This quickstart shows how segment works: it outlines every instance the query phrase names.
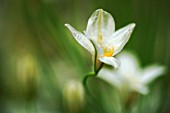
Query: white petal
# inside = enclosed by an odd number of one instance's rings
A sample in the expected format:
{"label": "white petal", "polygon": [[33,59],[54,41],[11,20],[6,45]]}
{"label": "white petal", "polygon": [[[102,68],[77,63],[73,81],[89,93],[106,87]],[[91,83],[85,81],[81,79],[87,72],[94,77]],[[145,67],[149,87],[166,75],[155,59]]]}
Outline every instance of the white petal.
{"label": "white petal", "polygon": [[98,77],[103,80],[110,84],[111,85],[119,89],[121,87],[122,81],[120,79],[118,74],[113,70],[105,68],[102,68],[97,77]]}
{"label": "white petal", "polygon": [[148,84],[149,83],[156,78],[164,74],[165,72],[165,67],[157,65],[152,65],[147,67],[144,69],[144,70],[142,79],[141,79],[144,84]]}
{"label": "white petal", "polygon": [[[145,95],[148,94],[149,90],[147,86],[143,85],[139,86],[134,87],[134,90],[140,93]],[[134,85],[135,85],[135,84],[134,83]]]}
{"label": "white petal", "polygon": [[135,24],[133,23],[131,24],[130,24],[122,28],[115,32],[109,37],[108,42],[106,45],[110,47],[113,47],[115,51],[114,55],[120,52],[128,41],[130,37],[135,26]]}
{"label": "white petal", "polygon": [[121,75],[125,76],[129,76],[133,78],[133,76],[139,76],[141,72],[140,65],[139,61],[138,60],[135,55],[131,52],[124,51],[120,53],[117,57],[117,58],[121,63],[121,65],[118,70]]}
{"label": "white petal", "polygon": [[120,75],[121,80],[122,78],[122,82],[124,86],[123,85],[124,88],[122,89],[126,88],[131,91],[133,91],[143,94],[147,94],[148,93],[148,89],[145,84],[144,85],[141,81],[141,77],[137,76],[138,75],[134,76],[136,75],[131,75],[127,73],[123,73],[125,74],[123,75],[119,73]]}
{"label": "white petal", "polygon": [[99,35],[100,32],[102,36],[102,38],[107,38],[114,32],[115,28],[115,24],[114,20],[111,15],[111,14],[108,13],[108,12],[101,10],[103,9],[99,9],[95,11],[89,19],[88,22],[87,26],[86,31],[89,36],[89,39],[90,37],[93,41],[97,41],[97,39]]}
{"label": "white petal", "polygon": [[73,28],[73,27],[68,24],[65,24],[65,26],[69,29],[73,36],[80,45],[81,45],[86,49],[87,49],[93,56],[95,51],[93,45],[88,38],[87,38],[80,32],[79,32]]}
{"label": "white petal", "polygon": [[97,59],[101,60],[100,61],[104,63],[112,66],[116,68],[114,69],[118,69],[120,65],[120,62],[116,59],[113,57],[102,57]]}

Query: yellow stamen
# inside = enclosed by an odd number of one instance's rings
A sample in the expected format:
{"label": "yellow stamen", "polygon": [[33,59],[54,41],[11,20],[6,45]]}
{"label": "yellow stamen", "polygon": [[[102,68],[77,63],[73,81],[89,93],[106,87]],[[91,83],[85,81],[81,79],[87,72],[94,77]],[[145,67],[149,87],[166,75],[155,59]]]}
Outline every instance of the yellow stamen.
{"label": "yellow stamen", "polygon": [[114,48],[109,47],[105,47],[104,50],[104,56],[111,57],[112,56],[114,52]]}

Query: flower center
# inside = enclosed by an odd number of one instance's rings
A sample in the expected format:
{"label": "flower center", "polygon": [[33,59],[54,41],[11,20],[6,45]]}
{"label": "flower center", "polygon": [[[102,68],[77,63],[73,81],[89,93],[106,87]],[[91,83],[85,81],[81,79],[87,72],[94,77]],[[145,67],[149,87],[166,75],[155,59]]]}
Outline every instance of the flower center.
{"label": "flower center", "polygon": [[104,50],[104,56],[111,57],[112,56],[114,52],[114,48],[109,47],[105,47]]}

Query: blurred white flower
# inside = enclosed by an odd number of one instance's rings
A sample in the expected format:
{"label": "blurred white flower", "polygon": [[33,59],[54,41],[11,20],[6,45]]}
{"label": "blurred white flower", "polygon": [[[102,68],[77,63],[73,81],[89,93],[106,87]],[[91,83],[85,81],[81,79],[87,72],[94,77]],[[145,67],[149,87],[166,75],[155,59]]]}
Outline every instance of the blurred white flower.
{"label": "blurred white flower", "polygon": [[74,80],[69,80],[71,81],[67,81],[69,82],[65,85],[63,94],[66,106],[68,108],[69,112],[69,113],[73,113],[80,112],[79,110],[83,107],[84,103],[84,89],[82,84],[78,81]]}
{"label": "blurred white flower", "polygon": [[132,53],[128,52],[123,52],[119,55],[118,56],[119,61],[120,59],[121,64],[120,68],[117,70],[110,69],[104,68],[99,72],[99,76],[98,77],[104,80],[112,85],[122,92],[137,92],[143,94],[147,94],[148,92],[147,84],[149,83],[156,78],[165,73],[165,68],[164,66],[156,65],[157,64],[151,65],[143,69],[141,68],[138,60]]}
{"label": "blurred white flower", "polygon": [[[116,68],[118,68],[120,64],[118,60],[116,60],[113,56],[120,52],[125,45],[128,41],[135,26],[134,22],[116,31],[115,30],[115,24],[114,20],[111,15],[111,14],[107,12],[102,10],[103,9],[99,9],[95,11],[89,19],[88,22],[87,27],[85,32],[84,30],[84,34],[76,30],[71,26],[69,24],[65,24],[65,25],[70,31],[75,39],[86,49],[94,56],[95,52],[95,50],[93,46],[94,45],[97,51],[97,57],[100,61],[109,65],[111,65]],[[93,45],[92,43],[93,41]]]}

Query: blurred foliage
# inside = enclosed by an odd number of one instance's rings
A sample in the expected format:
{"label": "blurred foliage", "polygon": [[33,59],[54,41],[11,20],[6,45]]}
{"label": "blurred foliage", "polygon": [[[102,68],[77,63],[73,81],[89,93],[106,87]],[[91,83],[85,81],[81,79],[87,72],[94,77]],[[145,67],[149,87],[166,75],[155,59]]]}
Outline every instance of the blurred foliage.
{"label": "blurred foliage", "polygon": [[[77,29],[82,31],[86,29],[87,20],[95,9],[102,8],[111,13],[114,17],[117,29],[131,22],[135,22],[137,26],[128,44],[124,49],[133,49],[140,56],[143,67],[149,63],[157,62],[170,67],[170,43],[169,45],[170,39],[170,12],[170,1],[166,0],[85,0],[18,0],[14,1],[10,0],[0,0],[0,80],[0,113],[62,113],[67,112],[71,113],[73,111],[68,111],[64,100],[66,99],[63,95],[63,91],[66,84],[72,79],[81,81],[85,73],[91,70],[91,55],[75,41],[69,32],[64,26],[65,23],[71,23]],[[84,113],[119,113],[120,111],[119,101],[113,88],[106,83],[96,78],[92,78],[87,82],[93,97],[85,95],[84,99],[84,103],[77,112]],[[167,74],[150,85],[151,93],[145,96],[140,95],[131,112],[136,113],[166,113],[170,112],[169,106],[170,102],[170,85],[169,78],[170,71],[168,70]]]}

